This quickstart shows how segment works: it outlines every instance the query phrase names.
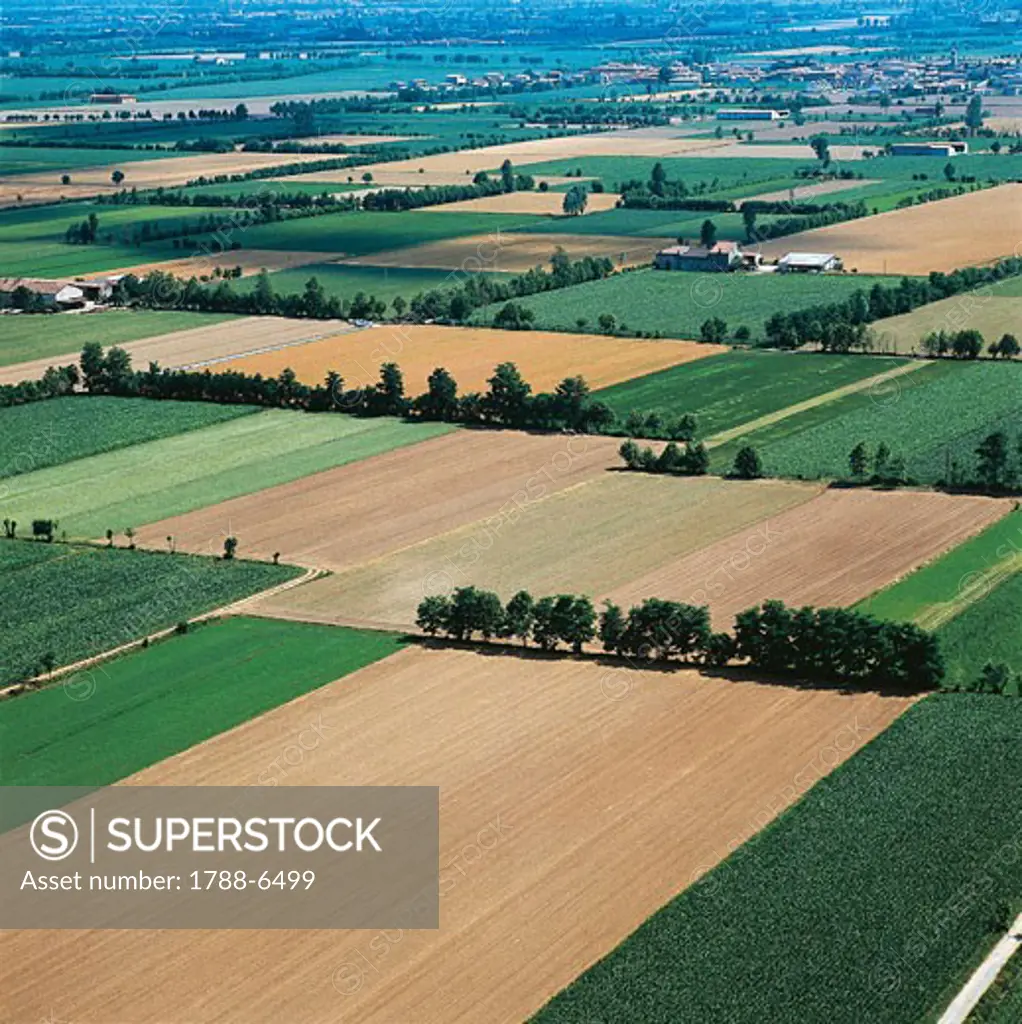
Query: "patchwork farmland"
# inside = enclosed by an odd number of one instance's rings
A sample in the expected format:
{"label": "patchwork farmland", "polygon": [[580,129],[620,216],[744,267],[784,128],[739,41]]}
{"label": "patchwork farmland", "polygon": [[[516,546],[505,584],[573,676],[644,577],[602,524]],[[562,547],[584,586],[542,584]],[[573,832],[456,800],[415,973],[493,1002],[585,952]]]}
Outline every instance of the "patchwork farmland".
{"label": "patchwork farmland", "polygon": [[[60,12],[28,6],[6,12],[0,147],[0,783],[11,786],[145,787],[155,817],[166,786],[245,786],[259,804],[301,786],[438,787],[438,927],[343,931],[252,929],[152,930],[3,931],[0,967],[4,1023],[195,1024],[570,1022],[574,1024],[1008,1024],[1022,996],[1018,722],[1022,684],[1022,385],[1019,336],[1022,67],[1001,18],[979,9],[851,16],[833,5],[776,5],[752,45],[763,11],[705,10],[696,38],[672,42],[653,6],[529,8],[445,4],[442,47],[423,12],[378,5],[355,22],[313,0],[299,9],[253,0],[227,15],[202,1],[123,57],[124,13],[72,3]],[[280,907],[276,892],[232,880],[226,905]],[[321,875],[314,881],[317,906],[340,906],[347,897]],[[81,849],[44,871],[77,871]]]}
{"label": "patchwork farmland", "polygon": [[[326,1019],[343,999],[360,1020],[525,1018],[574,977],[580,966],[601,957],[661,905],[798,795],[790,780],[825,747],[847,756],[905,710],[908,699],[771,687],[559,661],[488,658],[466,651],[406,650],[129,778],[129,785],[251,785],[300,729],[317,720],[331,740],[309,751],[281,782],[293,785],[405,785],[429,776],[441,787],[444,931],[399,933],[379,971],[361,973],[357,950],[367,951],[373,933],[293,933],[281,953],[280,932],[158,933],[141,953],[128,932],[93,937],[56,933],[46,936],[61,971],[42,989],[14,967],[37,947],[38,935],[9,935],[0,976],[11,1010],[26,1017],[43,1005],[63,1013],[133,1015],[134,1020],[191,1021],[197,1013],[231,1013],[231,991],[211,981],[229,968],[249,992],[248,1013],[264,1022],[290,1014],[306,1020]],[[114,974],[130,947],[139,973],[156,963],[183,966],[163,973],[142,1008]],[[459,877],[460,852],[478,841],[488,851]],[[549,840],[555,822],[574,836],[568,849]],[[636,773],[647,780],[636,815]],[[591,929],[574,929],[580,914],[593,922]],[[194,989],[196,971],[211,983]]]}

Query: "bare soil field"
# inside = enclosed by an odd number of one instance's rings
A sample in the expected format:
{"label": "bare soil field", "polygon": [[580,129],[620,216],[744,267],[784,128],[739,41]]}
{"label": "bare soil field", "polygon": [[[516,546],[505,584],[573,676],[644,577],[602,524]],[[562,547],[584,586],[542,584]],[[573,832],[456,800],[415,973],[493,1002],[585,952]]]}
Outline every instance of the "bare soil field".
{"label": "bare soil field", "polygon": [[210,555],[210,537],[220,539],[226,529],[243,539],[245,556],[269,560],[276,551],[286,563],[340,570],[371,561],[470,523],[491,522],[496,530],[507,516],[520,517],[535,501],[596,476],[619,463],[617,439],[463,430],[160,522],[136,531],[141,545],[163,549],[167,535],[174,536],[177,550]]}
{"label": "bare soil field", "polygon": [[921,351],[920,340],[928,333],[941,330],[956,331],[967,329],[979,330],[988,343],[997,341],[1005,333],[1019,334],[1022,327],[1022,296],[998,296],[996,285],[988,289],[956,296],[918,308],[910,313],[884,319],[871,325],[875,351],[911,354]]}
{"label": "bare soil field", "polygon": [[[486,520],[478,521],[349,571],[314,582],[256,605],[257,613],[327,622],[408,628],[414,624],[417,606],[424,596],[471,584],[497,591],[505,601],[522,587],[537,595],[573,592],[599,597],[676,560],[813,498],[821,489],[816,485],[766,480],[749,488],[713,477],[685,481],[620,472],[602,474],[543,498]],[[644,596],[672,596],[648,591]]]}
{"label": "bare soil field", "polygon": [[[304,320],[267,316],[241,318],[203,327],[173,332],[120,345],[132,356],[134,366],[145,368],[151,360],[167,368],[180,368],[217,362],[231,357],[278,347],[284,348],[328,335],[335,338],[344,330],[353,330],[345,320]],[[0,368],[0,384],[38,378],[51,365],[77,364],[80,353],[76,351],[66,354]],[[112,310],[91,316],[119,316],[118,311]]]}
{"label": "bare soil field", "polygon": [[924,275],[932,271],[948,272],[959,267],[986,264],[1015,253],[1022,237],[1022,184],[1005,184],[951,198],[820,228],[766,242],[760,249],[766,257],[778,257],[789,251],[834,252],[842,258],[846,269],[869,273]]}
{"label": "bare soil field", "polygon": [[463,237],[388,250],[341,262],[355,265],[444,269],[470,271],[484,270],[508,273],[523,273],[538,265],[546,265],[558,246],[572,258],[607,256],[619,266],[649,264],[665,244],[664,239],[632,236],[562,234],[504,233],[494,233]]}
{"label": "bare soil field", "polygon": [[434,931],[6,932],[0,974],[8,1020],[64,1020],[102,1024],[192,1024],[195,1020],[264,1024],[280,1021],[461,1024],[521,1021],[639,925],[642,921],[790,805],[802,792],[899,717],[911,700],[704,678],[692,671],[660,673],[575,661],[409,648],[132,777],[130,785],[258,785],[313,723],[323,738],[286,769],[287,785],[439,785],[441,794],[440,929]]}
{"label": "bare soil field", "polygon": [[247,249],[242,248],[207,255],[187,257],[178,259],[137,264],[103,272],[103,276],[131,273],[140,276],[156,270],[171,274],[184,280],[194,276],[201,278],[211,275],[216,268],[226,270],[241,266],[243,278],[257,274],[264,268],[270,272],[295,268],[311,264],[336,262],[343,254],[338,252]]}
{"label": "bare soil field", "polygon": [[[791,605],[848,606],[897,580],[1006,515],[1013,505],[1009,500],[915,492],[883,492],[868,490],[829,490],[812,500],[749,527],[677,560],[662,560],[658,567],[611,591],[610,597],[625,607],[649,596],[710,605],[715,628],[731,628],[735,613],[769,599],[780,599]],[[731,484],[741,490],[746,484]]]}
{"label": "bare soil field", "polygon": [[792,193],[795,202],[800,203],[813,202],[817,197],[880,183],[880,179],[865,179],[843,180],[838,179],[824,182],[798,185],[791,190],[785,189],[744,197],[741,202],[755,201],[768,202],[786,202],[792,200]]}
{"label": "bare soil field", "polygon": [[[458,212],[563,215],[564,194],[558,192],[518,191],[425,208],[437,212]],[[614,208],[620,197],[617,193],[588,193],[585,213],[602,212]]]}
{"label": "bare soil field", "polygon": [[513,361],[535,391],[551,390],[566,377],[582,373],[593,390],[672,366],[712,356],[727,351],[725,347],[683,341],[622,339],[596,335],[533,331],[524,332],[482,327],[388,324],[326,337],[304,346],[281,349],[230,361],[230,368],[265,375],[276,375],[287,366],[294,370],[300,380],[312,384],[321,382],[329,370],[340,372],[349,388],[376,384],[382,363],[396,362],[402,370],[407,394],[416,395],[427,390],[427,377],[436,367],[445,367],[456,379],[460,392],[485,391],[494,369],[500,362]]}
{"label": "bare soil field", "polygon": [[[55,201],[64,198],[78,198],[119,191],[123,188],[148,189],[182,185],[201,176],[238,174],[264,168],[324,159],[321,153],[298,154],[259,153],[236,151],[228,153],[210,153],[118,164],[109,164],[75,169],[71,174],[72,184],[63,186],[59,172],[41,172],[3,177],[0,181],[0,203],[14,203],[20,195],[25,202]],[[117,168],[125,174],[121,185],[113,185],[110,175]]]}

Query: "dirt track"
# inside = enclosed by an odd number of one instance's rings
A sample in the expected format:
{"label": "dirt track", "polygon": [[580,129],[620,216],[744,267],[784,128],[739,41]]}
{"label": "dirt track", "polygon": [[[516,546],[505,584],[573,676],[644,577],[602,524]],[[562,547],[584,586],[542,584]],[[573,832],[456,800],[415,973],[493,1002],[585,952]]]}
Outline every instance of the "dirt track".
{"label": "dirt track", "polygon": [[903,712],[908,700],[712,680],[687,671],[664,674],[581,663],[411,649],[310,694],[133,777],[137,784],[257,785],[301,731],[318,722],[323,740],[281,779],[286,785],[439,784],[441,792],[441,929],[427,932],[6,932],[0,969],[6,1020],[33,1023],[42,1019],[98,1024],[280,1023],[439,1024],[522,1021],[652,913]]}
{"label": "dirt track", "polygon": [[431,268],[467,271],[487,270],[508,273],[522,273],[538,265],[547,266],[556,248],[561,247],[573,260],[586,256],[609,257],[618,267],[652,263],[653,258],[665,245],[665,239],[636,236],[569,234],[570,222],[565,219],[565,233],[549,234],[520,232],[477,235],[392,249],[341,262],[356,265]]}
{"label": "dirt track", "polygon": [[[166,368],[184,367],[276,346],[283,346],[315,339],[328,335],[336,337],[340,331],[352,329],[345,320],[305,320],[260,316],[231,319],[217,324],[168,333],[126,343],[119,346],[130,353],[135,367],[144,369],[151,360]],[[77,364],[80,351],[0,368],[0,384],[38,378],[51,365]],[[122,315],[115,311],[89,315],[110,316]]]}
{"label": "dirt track", "polygon": [[470,523],[513,513],[518,507],[597,475],[619,462],[616,439],[523,434],[510,432],[462,431],[451,434],[148,526],[137,531],[138,543],[162,548],[167,534],[174,535],[178,551],[207,552],[209,536],[227,526],[243,540],[245,556],[268,559],[278,550],[284,562],[339,570],[369,561]]}
{"label": "dirt track", "polygon": [[765,257],[774,258],[790,251],[809,252],[833,252],[842,258],[846,269],[866,273],[927,274],[931,271],[948,272],[965,266],[985,264],[1017,252],[1022,232],[1022,184],[1006,184],[963,195],[819,228],[764,243],[761,249]]}
{"label": "dirt track", "polygon": [[551,390],[566,377],[582,374],[593,390],[654,371],[723,353],[726,347],[667,340],[654,341],[610,338],[605,336],[536,331],[514,331],[480,327],[387,324],[321,339],[310,344],[231,361],[231,369],[274,376],[287,366],[294,370],[299,379],[311,384],[322,382],[329,369],[341,373],[348,388],[376,385],[382,364],[395,361],[403,372],[406,391],[411,396],[426,392],[428,375],[437,367],[445,367],[457,381],[459,393],[484,392],[495,367],[506,360],[514,362],[535,392]]}
{"label": "dirt track", "polygon": [[881,492],[869,490],[829,490],[812,500],[675,561],[668,562],[610,593],[611,598],[625,606],[650,596],[710,605],[716,629],[731,628],[735,613],[768,599],[780,599],[791,605],[843,606],[852,604],[904,576],[1008,513],[1012,503],[1006,500],[922,492]]}

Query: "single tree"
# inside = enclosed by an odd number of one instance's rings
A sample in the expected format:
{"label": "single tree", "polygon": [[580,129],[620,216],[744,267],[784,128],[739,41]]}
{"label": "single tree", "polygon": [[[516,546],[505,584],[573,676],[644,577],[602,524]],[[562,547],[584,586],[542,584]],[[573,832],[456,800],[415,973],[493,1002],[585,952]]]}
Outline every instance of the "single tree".
{"label": "single tree", "polygon": [[224,541],[223,546],[223,560],[233,560],[237,551],[238,541],[236,537],[232,536],[228,536]]}
{"label": "single tree", "polygon": [[124,172],[119,169],[115,169],[111,175],[111,180],[115,185],[119,185],[124,181],[125,176]]}
{"label": "single tree", "polygon": [[712,220],[706,219],[702,224],[700,230],[700,245],[708,249],[713,248],[717,239],[717,230],[716,226]]}
{"label": "single tree", "polygon": [[527,643],[534,623],[534,602],[532,597],[526,590],[521,590],[510,599],[505,608],[504,615],[503,636],[520,638],[524,647]]}
{"label": "single tree", "polygon": [[851,474],[855,479],[860,480],[865,476],[868,466],[868,451],[865,443],[861,441],[854,446],[849,455],[849,466]]}
{"label": "single tree", "polygon": [[753,446],[743,446],[736,454],[731,475],[736,478],[747,480],[758,479],[763,476],[763,468],[759,455]]}

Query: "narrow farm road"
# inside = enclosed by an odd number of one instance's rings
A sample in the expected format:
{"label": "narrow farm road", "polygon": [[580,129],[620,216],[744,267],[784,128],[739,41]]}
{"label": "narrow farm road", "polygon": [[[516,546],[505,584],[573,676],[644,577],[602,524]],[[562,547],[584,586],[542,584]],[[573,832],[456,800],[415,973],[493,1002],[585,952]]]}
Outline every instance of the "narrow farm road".
{"label": "narrow farm road", "polygon": [[1022,913],[1015,920],[1008,932],[996,945],[939,1019],[938,1024],[964,1024],[1009,959],[1017,952],[1022,943]]}
{"label": "narrow farm road", "polygon": [[855,382],[765,415],[709,437],[705,443],[708,448],[714,448],[747,434],[798,414],[858,392],[878,388],[878,401],[889,402],[892,396],[885,386],[891,381],[920,369],[929,363],[923,360],[916,360],[905,364],[901,364],[883,373]]}

